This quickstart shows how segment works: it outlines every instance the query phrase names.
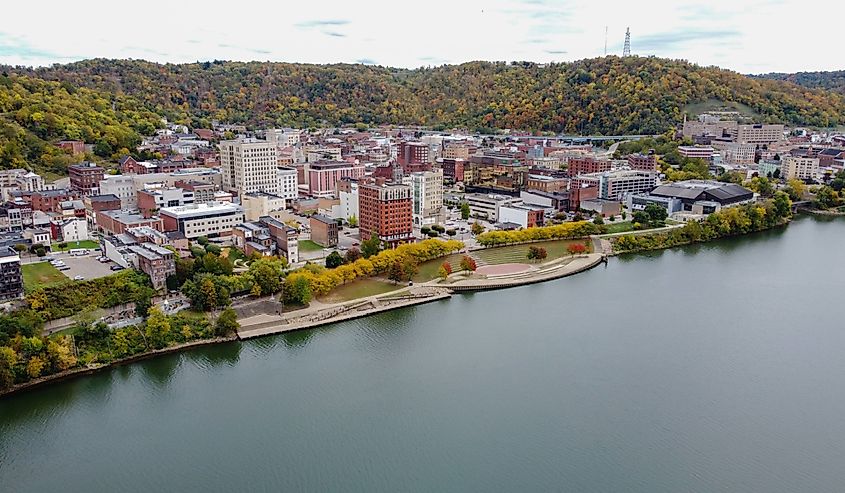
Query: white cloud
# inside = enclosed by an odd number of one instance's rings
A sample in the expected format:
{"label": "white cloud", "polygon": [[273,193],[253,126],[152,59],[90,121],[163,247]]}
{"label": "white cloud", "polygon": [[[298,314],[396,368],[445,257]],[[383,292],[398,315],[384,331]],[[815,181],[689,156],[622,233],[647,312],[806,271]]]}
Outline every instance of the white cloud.
{"label": "white cloud", "polygon": [[[184,62],[219,59],[324,63],[365,61],[376,64],[404,67],[482,60],[566,61],[603,55],[607,27],[609,53],[620,53],[626,26],[632,31],[632,47],[634,54],[686,59],[704,65],[717,65],[743,72],[822,70],[841,69],[832,53],[841,43],[836,29],[818,27],[823,18],[806,9],[811,5],[795,0],[712,0],[708,2],[642,0],[638,2],[598,2],[594,0],[430,0],[426,2],[402,3],[333,0],[297,3],[275,1],[243,3],[210,0],[196,5],[159,0],[147,0],[119,8],[101,2],[55,0],[44,2],[16,2],[4,5],[0,26],[0,63],[38,65],[96,57],[117,58],[141,58],[161,62]],[[835,19],[845,14],[845,3],[831,2],[827,4],[824,19]]]}

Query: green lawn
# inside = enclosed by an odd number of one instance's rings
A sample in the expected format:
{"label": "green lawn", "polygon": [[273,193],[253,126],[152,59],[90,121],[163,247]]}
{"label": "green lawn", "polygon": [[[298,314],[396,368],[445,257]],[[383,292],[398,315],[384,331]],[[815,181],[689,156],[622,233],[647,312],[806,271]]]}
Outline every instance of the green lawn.
{"label": "green lawn", "polygon": [[77,242],[68,242],[66,247],[64,249],[60,248],[58,243],[54,243],[50,246],[52,251],[66,251],[72,249],[80,248],[93,249],[99,248],[99,244],[92,240],[85,240]]}
{"label": "green lawn", "polygon": [[411,279],[415,282],[426,282],[434,279],[438,277],[438,272],[440,267],[444,262],[448,262],[451,266],[453,272],[457,272],[460,268],[459,266],[463,255],[459,254],[454,254],[443,257],[422,263],[418,267],[418,273]]}
{"label": "green lawn", "polygon": [[607,233],[620,233],[624,232],[633,231],[633,223],[630,221],[613,222],[605,221],[605,225],[607,228]]}
{"label": "green lawn", "polygon": [[530,245],[545,248],[547,252],[547,261],[559,258],[569,255],[567,248],[570,244],[578,243],[582,244],[586,242],[588,246],[588,251],[592,250],[592,243],[588,240],[556,240],[552,241],[548,241],[525,244],[491,248],[472,252],[473,255],[487,264],[492,265],[510,263],[531,263],[527,257]]}
{"label": "green lawn", "polygon": [[308,252],[321,251],[324,247],[311,240],[301,240],[298,242],[299,250],[303,252]]}
{"label": "green lawn", "polygon": [[47,262],[24,264],[21,266],[24,284],[26,291],[31,291],[38,288],[61,283],[69,279],[57,269]]}
{"label": "green lawn", "polygon": [[398,289],[404,286],[403,284],[394,284],[390,282],[374,279],[361,279],[340,286],[333,290],[325,296],[319,299],[320,302],[327,303],[334,303],[348,301],[390,292]]}

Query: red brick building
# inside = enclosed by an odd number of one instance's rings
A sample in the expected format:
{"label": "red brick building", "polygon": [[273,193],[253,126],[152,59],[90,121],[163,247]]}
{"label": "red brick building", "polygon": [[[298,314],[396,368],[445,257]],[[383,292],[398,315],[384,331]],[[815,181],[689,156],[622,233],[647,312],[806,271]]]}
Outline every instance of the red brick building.
{"label": "red brick building", "polygon": [[375,235],[381,240],[392,245],[412,240],[413,228],[412,203],[412,195],[410,187],[404,185],[390,184],[369,184],[359,186],[359,219],[360,233],[362,240],[366,240]]}
{"label": "red brick building", "polygon": [[61,212],[60,203],[66,201],[76,199],[78,195],[73,191],[65,189],[59,189],[57,190],[45,190],[33,192],[31,196],[32,210],[44,212]]}
{"label": "red brick building", "polygon": [[317,214],[310,217],[311,239],[312,241],[324,247],[333,247],[338,245],[338,223],[333,219],[323,215]]}
{"label": "red brick building", "polygon": [[104,169],[93,163],[87,162],[78,164],[69,166],[68,170],[69,172],[70,185],[71,189],[78,192],[81,196],[85,197],[99,194],[99,183],[104,179]]}
{"label": "red brick building", "polygon": [[653,154],[643,155],[645,154],[632,154],[627,157],[628,164],[631,169],[635,170],[652,171],[657,169],[657,163],[656,156]]}
{"label": "red brick building", "polygon": [[406,142],[404,141],[399,144],[397,154],[397,162],[404,168],[408,165],[421,165],[429,163],[429,155],[430,151],[428,145],[420,142]]}
{"label": "red brick building", "polygon": [[443,171],[444,179],[453,183],[459,183],[464,181],[465,160],[460,158],[450,159],[452,158],[444,158],[439,160]]}
{"label": "red brick building", "polygon": [[74,156],[81,155],[85,153],[85,145],[84,141],[74,140],[64,140],[57,143],[58,147]]}
{"label": "red brick building", "polygon": [[611,163],[609,160],[597,159],[591,156],[587,156],[585,157],[573,157],[569,158],[568,165],[569,174],[573,177],[582,174],[597,173],[611,170]]}

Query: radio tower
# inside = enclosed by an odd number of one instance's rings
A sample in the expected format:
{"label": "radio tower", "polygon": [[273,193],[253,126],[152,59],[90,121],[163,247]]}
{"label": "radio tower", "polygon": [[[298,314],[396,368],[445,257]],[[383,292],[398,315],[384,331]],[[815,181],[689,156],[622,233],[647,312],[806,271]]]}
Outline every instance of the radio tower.
{"label": "radio tower", "polygon": [[630,39],[630,28],[627,28],[625,38],[623,50],[623,57],[627,57],[631,56]]}

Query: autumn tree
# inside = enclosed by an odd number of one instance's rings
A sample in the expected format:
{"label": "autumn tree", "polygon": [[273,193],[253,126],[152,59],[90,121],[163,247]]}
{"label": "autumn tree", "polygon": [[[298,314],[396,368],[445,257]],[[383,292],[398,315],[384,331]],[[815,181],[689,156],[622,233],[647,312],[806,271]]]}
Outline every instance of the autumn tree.
{"label": "autumn tree", "polygon": [[462,271],[468,271],[473,272],[477,269],[477,265],[475,260],[471,256],[464,255],[460,262],[460,267]]}
{"label": "autumn tree", "polygon": [[168,336],[170,335],[171,327],[170,322],[166,316],[161,311],[158,307],[153,307],[150,311],[149,316],[146,321],[145,335],[147,342],[152,349],[160,349],[166,346]]}

